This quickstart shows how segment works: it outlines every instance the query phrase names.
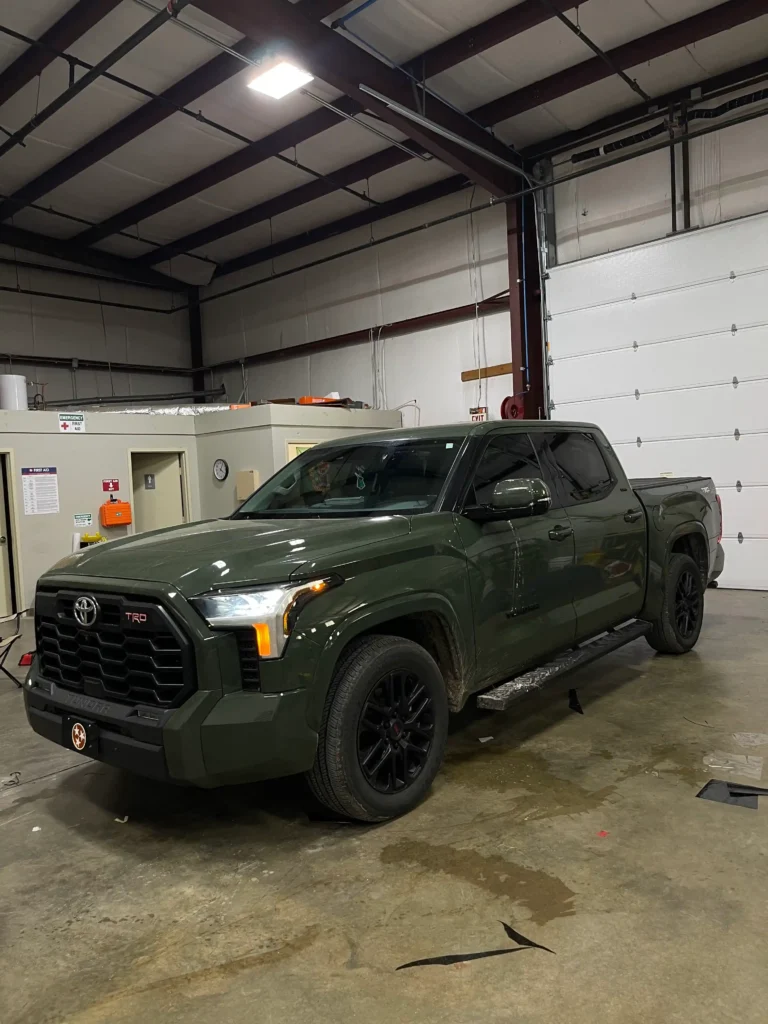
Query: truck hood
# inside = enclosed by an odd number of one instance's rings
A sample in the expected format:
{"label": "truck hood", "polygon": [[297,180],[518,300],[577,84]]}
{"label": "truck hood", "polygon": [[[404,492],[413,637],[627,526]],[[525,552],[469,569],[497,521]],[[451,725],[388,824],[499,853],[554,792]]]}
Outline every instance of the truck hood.
{"label": "truck hood", "polygon": [[350,519],[212,520],[153,532],[93,546],[53,570],[57,574],[151,581],[174,585],[185,597],[193,596],[213,588],[241,583],[260,584],[287,580],[307,562],[321,560],[326,564],[344,560],[344,551],[363,548],[367,551],[374,545],[409,533],[411,522],[404,516],[383,516],[375,518]]}

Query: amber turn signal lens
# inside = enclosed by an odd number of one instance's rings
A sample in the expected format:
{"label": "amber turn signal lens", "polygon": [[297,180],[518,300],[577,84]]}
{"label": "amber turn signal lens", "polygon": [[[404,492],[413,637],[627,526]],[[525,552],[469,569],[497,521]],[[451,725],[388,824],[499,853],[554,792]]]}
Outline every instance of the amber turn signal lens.
{"label": "amber turn signal lens", "polygon": [[270,657],[272,653],[271,646],[271,640],[268,623],[254,623],[253,627],[255,635],[258,652],[261,657]]}

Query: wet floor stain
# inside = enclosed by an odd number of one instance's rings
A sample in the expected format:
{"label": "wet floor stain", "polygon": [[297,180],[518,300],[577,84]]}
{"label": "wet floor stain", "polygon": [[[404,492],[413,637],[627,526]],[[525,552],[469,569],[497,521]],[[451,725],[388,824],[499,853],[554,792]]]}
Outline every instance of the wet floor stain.
{"label": "wet floor stain", "polygon": [[668,745],[659,745],[650,749],[646,755],[636,761],[629,759],[626,754],[604,749],[593,750],[593,756],[622,765],[623,778],[631,777],[640,774],[649,774],[670,779],[675,779],[692,786],[700,786],[706,772],[702,770],[701,759],[698,748]]}
{"label": "wet floor stain", "polygon": [[567,777],[569,765],[561,760],[556,771],[546,758],[529,749],[498,745],[452,749],[446,757],[445,772],[449,780],[460,785],[504,793],[504,805],[500,812],[513,822],[531,822],[597,810],[618,792],[621,783],[644,774],[677,780],[698,788],[702,783],[701,756],[696,750],[670,745],[661,745],[651,748],[636,758],[604,748],[594,749],[573,761],[574,774],[581,774],[594,762],[609,762],[614,766],[610,783],[592,789]]}
{"label": "wet floor stain", "polygon": [[520,791],[505,802],[504,814],[511,813],[515,819],[534,821],[564,815],[577,814],[597,809],[616,792],[618,783],[633,773],[631,768],[622,769],[616,781],[592,791],[553,773],[551,765],[545,758],[527,749],[512,749],[501,746],[488,746],[479,749],[452,751],[446,759],[446,773],[451,780],[461,785],[500,791]]}
{"label": "wet floor stain", "polygon": [[418,840],[404,839],[384,848],[380,854],[383,865],[414,865],[432,873],[439,872],[479,887],[497,897],[505,898],[528,909],[533,923],[542,925],[557,918],[569,916],[575,913],[574,901],[576,894],[558,878],[542,871],[529,868],[499,856],[482,854],[476,851],[457,849],[449,845],[433,844]]}

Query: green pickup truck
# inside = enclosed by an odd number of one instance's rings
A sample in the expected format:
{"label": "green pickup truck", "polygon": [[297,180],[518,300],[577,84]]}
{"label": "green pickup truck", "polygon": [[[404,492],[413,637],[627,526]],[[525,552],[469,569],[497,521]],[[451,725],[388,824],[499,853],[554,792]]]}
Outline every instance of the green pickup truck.
{"label": "green pickup truck", "polygon": [[482,707],[501,710],[564,673],[643,635],[660,653],[681,654],[695,646],[702,624],[704,588],[722,571],[721,512],[712,479],[699,478],[629,481],[601,430],[590,424],[516,421],[391,431],[325,443],[305,452],[265,483],[232,516],[115,541],[66,557],[40,579],[35,600],[36,655],[24,689],[28,719],[35,732],[85,755],[153,778],[208,787],[304,772],[316,797],[333,812],[364,821],[383,821],[412,809],[425,796],[444,758],[449,712],[459,710],[472,694]]}

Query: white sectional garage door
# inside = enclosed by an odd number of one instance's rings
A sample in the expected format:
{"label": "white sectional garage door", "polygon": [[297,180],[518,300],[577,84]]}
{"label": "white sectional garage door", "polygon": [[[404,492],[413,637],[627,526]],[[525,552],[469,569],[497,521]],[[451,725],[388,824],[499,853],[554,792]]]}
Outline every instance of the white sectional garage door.
{"label": "white sectional garage door", "polygon": [[726,564],[721,584],[736,588],[768,589],[768,215],[761,215],[551,269],[547,290],[549,311],[550,379],[553,418],[594,421],[604,429],[631,476],[712,475],[723,501]]}

